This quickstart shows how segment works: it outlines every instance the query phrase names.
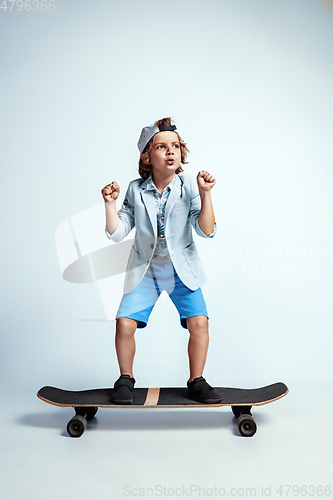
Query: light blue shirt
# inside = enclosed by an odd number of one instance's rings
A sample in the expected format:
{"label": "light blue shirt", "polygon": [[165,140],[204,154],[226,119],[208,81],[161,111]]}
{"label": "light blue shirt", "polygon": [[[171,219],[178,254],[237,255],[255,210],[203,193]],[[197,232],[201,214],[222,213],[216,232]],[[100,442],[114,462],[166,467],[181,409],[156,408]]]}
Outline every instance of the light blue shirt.
{"label": "light blue shirt", "polygon": [[157,225],[158,237],[156,245],[154,254],[163,257],[169,257],[169,253],[165,236],[165,207],[173,185],[175,181],[175,176],[173,179],[164,189],[162,193],[159,192],[155,185],[151,176],[148,179],[147,190],[154,192],[154,196],[156,207]]}

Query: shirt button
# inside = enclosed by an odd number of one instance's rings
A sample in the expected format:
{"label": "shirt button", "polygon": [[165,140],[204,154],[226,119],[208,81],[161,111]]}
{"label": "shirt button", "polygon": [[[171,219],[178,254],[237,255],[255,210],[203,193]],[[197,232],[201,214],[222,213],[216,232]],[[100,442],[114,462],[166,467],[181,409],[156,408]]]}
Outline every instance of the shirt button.
{"label": "shirt button", "polygon": [[164,202],[167,200],[164,198],[163,197],[161,201]]}
{"label": "shirt button", "polygon": [[162,216],[161,219],[164,220],[164,216]]}
{"label": "shirt button", "polygon": [[154,247],[154,245],[152,243],[151,246],[152,250]]}

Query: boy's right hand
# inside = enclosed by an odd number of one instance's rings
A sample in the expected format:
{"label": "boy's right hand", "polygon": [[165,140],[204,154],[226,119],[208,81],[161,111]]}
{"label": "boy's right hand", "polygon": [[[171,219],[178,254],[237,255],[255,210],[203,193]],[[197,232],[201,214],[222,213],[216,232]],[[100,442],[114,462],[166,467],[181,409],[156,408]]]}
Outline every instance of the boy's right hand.
{"label": "boy's right hand", "polygon": [[114,180],[112,183],[104,187],[101,192],[103,197],[104,201],[107,202],[115,201],[118,197],[120,192],[120,188],[117,183]]}

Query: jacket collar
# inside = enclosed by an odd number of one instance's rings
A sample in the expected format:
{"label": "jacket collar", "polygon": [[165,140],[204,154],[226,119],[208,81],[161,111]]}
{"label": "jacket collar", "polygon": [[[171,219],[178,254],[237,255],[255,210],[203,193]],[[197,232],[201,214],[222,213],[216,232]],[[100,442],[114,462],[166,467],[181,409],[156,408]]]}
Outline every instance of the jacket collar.
{"label": "jacket collar", "polygon": [[[177,174],[175,174],[175,176],[172,182],[172,190],[174,186],[179,186],[177,187],[181,188],[183,184],[183,179]],[[150,185],[151,175],[150,177],[142,182],[140,186],[142,190],[150,191]]]}

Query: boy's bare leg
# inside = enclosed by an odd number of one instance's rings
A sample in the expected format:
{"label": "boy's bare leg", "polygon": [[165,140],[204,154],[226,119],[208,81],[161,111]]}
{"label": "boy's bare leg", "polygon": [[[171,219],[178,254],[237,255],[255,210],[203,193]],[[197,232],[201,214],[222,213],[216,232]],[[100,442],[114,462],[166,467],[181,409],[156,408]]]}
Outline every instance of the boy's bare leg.
{"label": "boy's bare leg", "polygon": [[214,388],[210,386],[202,376],[203,370],[205,365],[209,342],[208,325],[208,317],[201,315],[187,318],[187,326],[190,333],[190,337],[188,345],[188,349],[190,370],[190,377],[187,383],[189,396],[191,398],[207,404],[214,404],[219,402],[223,399],[220,394]]}
{"label": "boy's bare leg", "polygon": [[196,378],[202,376],[206,360],[209,342],[208,323],[208,317],[201,315],[187,318],[187,326],[190,334],[190,338],[188,344],[188,349],[190,373],[189,383],[191,382]]}
{"label": "boy's bare leg", "polygon": [[133,377],[133,364],[135,352],[136,348],[134,335],[137,327],[137,321],[132,319],[123,317],[119,317],[116,321],[116,333],[115,342],[117,357],[121,375],[130,375],[130,377]]}

